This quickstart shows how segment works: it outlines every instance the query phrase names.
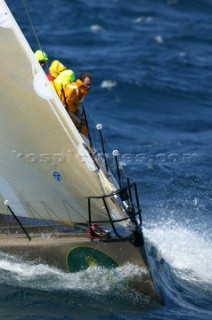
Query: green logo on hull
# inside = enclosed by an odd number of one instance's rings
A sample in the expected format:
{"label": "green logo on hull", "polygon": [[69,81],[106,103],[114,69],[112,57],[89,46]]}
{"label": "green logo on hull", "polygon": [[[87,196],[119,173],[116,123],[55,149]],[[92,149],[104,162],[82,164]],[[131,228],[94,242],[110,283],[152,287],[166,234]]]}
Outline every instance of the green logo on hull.
{"label": "green logo on hull", "polygon": [[104,253],[96,249],[90,247],[86,247],[82,246],[84,247],[76,247],[72,249],[69,253],[67,257],[67,265],[70,272],[76,272],[84,270],[90,267],[101,266],[101,267],[110,268],[114,268],[118,266],[117,262],[114,261],[111,257]]}

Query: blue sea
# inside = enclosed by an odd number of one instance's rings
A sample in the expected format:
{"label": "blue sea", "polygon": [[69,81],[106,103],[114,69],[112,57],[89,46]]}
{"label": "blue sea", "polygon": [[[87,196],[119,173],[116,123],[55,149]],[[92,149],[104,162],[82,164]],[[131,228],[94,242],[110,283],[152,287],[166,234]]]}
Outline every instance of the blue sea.
{"label": "blue sea", "polygon": [[[37,37],[42,48],[49,56],[50,61],[57,58],[78,75],[83,71],[89,71],[93,76],[93,85],[83,104],[95,122],[103,124],[103,131],[112,150],[120,150],[119,160],[122,167],[137,183],[143,215],[143,230],[152,271],[163,301],[161,306],[153,306],[136,292],[126,291],[122,286],[122,280],[130,274],[132,268],[128,265],[112,271],[92,268],[74,275],[65,273],[45,265],[34,265],[10,256],[0,253],[0,319],[21,320],[64,320],[68,319],[107,320],[171,320],[212,320],[212,217],[212,75],[212,0],[206,0],[47,0],[6,0],[19,25],[33,50],[38,50]],[[36,38],[26,13],[26,7],[36,34]]]}

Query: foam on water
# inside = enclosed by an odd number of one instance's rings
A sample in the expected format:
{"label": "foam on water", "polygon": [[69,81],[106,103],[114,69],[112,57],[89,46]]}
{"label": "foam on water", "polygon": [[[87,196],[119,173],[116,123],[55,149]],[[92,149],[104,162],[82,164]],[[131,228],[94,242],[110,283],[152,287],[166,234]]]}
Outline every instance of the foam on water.
{"label": "foam on water", "polygon": [[112,89],[112,88],[117,86],[117,82],[116,81],[108,80],[104,80],[103,82],[102,80],[101,86],[100,84],[101,88]]}
{"label": "foam on water", "polygon": [[91,25],[90,28],[92,32],[100,32],[104,29],[99,25]]}
{"label": "foam on water", "polygon": [[48,291],[49,290],[74,290],[88,292],[95,292],[96,295],[100,294],[104,294],[108,292],[125,292],[130,293],[130,290],[128,286],[128,281],[134,277],[140,277],[144,276],[146,271],[139,267],[129,263],[124,266],[113,269],[108,269],[100,267],[91,267],[84,271],[73,273],[67,273],[55,268],[42,264],[37,265],[35,264],[23,262],[20,258],[15,257],[2,253],[0,255],[0,283],[10,285],[11,283],[19,287],[24,287]]}
{"label": "foam on water", "polygon": [[15,288],[17,296],[26,292],[31,292],[36,293],[46,299],[47,295],[52,298],[60,299],[60,303],[64,303],[64,305],[73,305],[75,307],[80,304],[80,306],[89,307],[90,311],[93,307],[96,313],[100,310],[121,310],[130,311],[128,310],[157,308],[158,304],[151,301],[149,297],[143,295],[128,285],[130,280],[135,277],[144,277],[145,271],[141,268],[132,264],[128,264],[124,266],[113,269],[108,269],[100,267],[91,267],[84,271],[75,273],[67,273],[57,269],[41,264],[37,265],[23,261],[19,258],[2,253],[0,253],[0,282],[1,286],[6,292],[10,292],[11,288]]}
{"label": "foam on water", "polygon": [[145,235],[152,244],[157,248],[158,254],[158,259],[163,258],[180,278],[190,281],[199,282],[207,282],[208,284],[212,284],[212,267],[211,269],[212,261],[212,242],[209,236],[203,232],[200,234],[199,232],[191,230],[177,222],[172,220],[160,225],[151,225],[149,229],[145,229]]}

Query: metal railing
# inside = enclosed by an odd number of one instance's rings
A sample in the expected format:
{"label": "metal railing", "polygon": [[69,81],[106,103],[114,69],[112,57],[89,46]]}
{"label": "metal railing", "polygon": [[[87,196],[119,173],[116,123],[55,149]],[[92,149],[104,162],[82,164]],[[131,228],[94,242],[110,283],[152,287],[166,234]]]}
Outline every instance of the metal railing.
{"label": "metal railing", "polygon": [[[116,226],[115,228],[115,223],[122,222],[128,220],[129,220],[134,224],[136,228],[139,228],[142,224],[141,208],[140,207],[136,183],[132,183],[130,184],[128,180],[128,184],[124,187],[117,190],[109,194],[98,196],[89,196],[87,197],[88,201],[88,221],[89,225],[102,223],[100,224],[108,223],[108,221],[111,225],[114,233],[117,237],[121,239],[122,238],[118,232]],[[92,219],[92,208],[91,201],[94,199],[102,199],[103,204],[106,210],[108,216],[108,220],[102,221],[97,221]],[[113,219],[110,212],[106,199],[113,197],[117,202],[117,204],[122,204],[123,208],[126,213],[126,217],[118,219]],[[133,196],[132,191],[134,191],[135,199],[135,204],[133,201]],[[118,195],[120,199],[120,202],[117,198]],[[139,218],[139,222],[137,221],[137,217]]]}

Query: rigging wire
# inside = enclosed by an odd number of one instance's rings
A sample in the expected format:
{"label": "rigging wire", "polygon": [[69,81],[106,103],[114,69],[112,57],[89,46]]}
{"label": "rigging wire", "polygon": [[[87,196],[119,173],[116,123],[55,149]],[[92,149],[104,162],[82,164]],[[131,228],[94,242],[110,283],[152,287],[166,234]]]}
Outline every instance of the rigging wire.
{"label": "rigging wire", "polygon": [[[27,4],[27,1],[26,0],[22,0],[23,5],[26,13],[26,15],[28,19],[30,24],[35,38],[39,49],[43,52],[41,44],[39,40],[38,35],[36,31],[36,29],[33,23],[30,15],[29,8]],[[46,64],[49,69],[48,63],[47,61]]]}

